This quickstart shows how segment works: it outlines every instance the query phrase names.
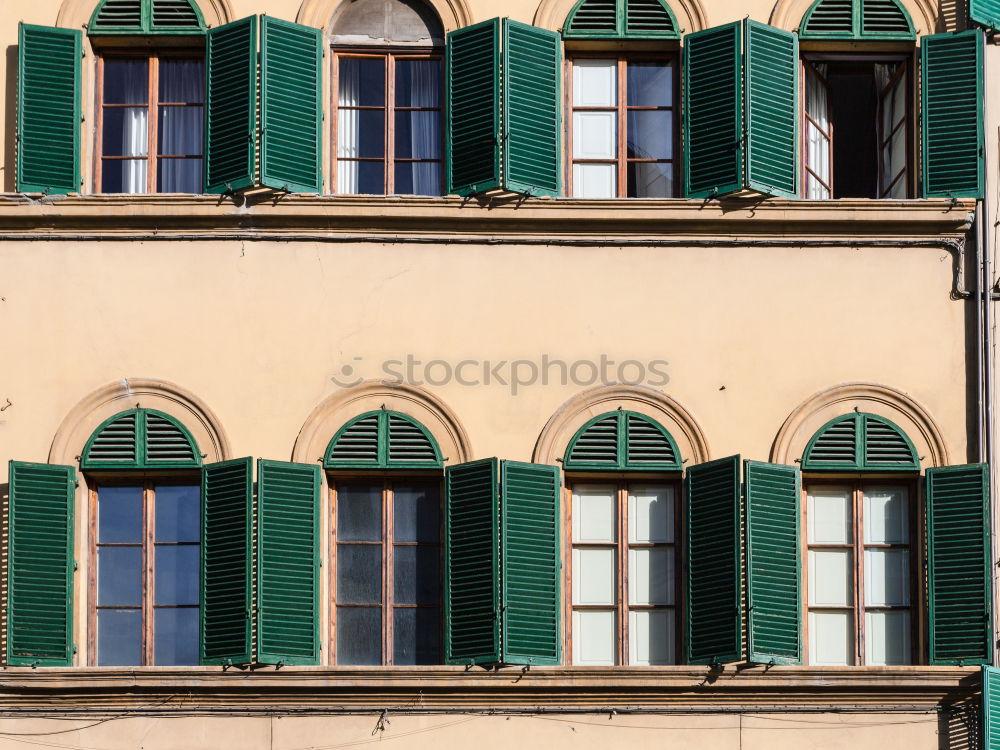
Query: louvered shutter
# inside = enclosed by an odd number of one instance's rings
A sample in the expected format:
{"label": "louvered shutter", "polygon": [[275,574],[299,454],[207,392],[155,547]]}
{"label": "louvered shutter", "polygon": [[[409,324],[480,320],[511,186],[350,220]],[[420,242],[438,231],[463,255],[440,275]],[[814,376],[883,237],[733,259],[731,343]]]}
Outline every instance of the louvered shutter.
{"label": "louvered shutter", "polygon": [[197,7],[189,0],[152,0],[151,12],[152,30],[188,30],[202,29],[204,24]]}
{"label": "louvered shutter", "polygon": [[253,528],[252,459],[248,457],[205,465],[202,471],[202,523],[201,648],[200,660],[203,665],[249,664],[252,660],[252,584]]}
{"label": "louvered shutter", "polygon": [[926,506],[929,663],[934,664],[963,664],[992,663],[992,632],[989,528],[990,508],[989,473],[986,463],[928,469],[926,473]]}
{"label": "louvered shutter", "polygon": [[143,446],[145,451],[145,465],[149,467],[162,467],[200,464],[201,458],[191,437],[181,425],[167,415],[155,410],[139,410],[139,417],[144,421],[145,439]]}
{"label": "louvered shutter", "polygon": [[80,188],[81,75],[82,33],[78,30],[29,25],[21,23],[19,27],[18,70],[16,189],[21,192],[56,194],[78,192]]}
{"label": "louvered shutter", "polygon": [[619,2],[615,0],[581,0],[571,12],[568,17],[565,31],[568,37],[614,37],[620,34],[619,11]]}
{"label": "louvered shutter", "polygon": [[265,664],[317,664],[319,659],[319,501],[321,480],[318,466],[260,459],[258,463],[258,483],[256,549],[257,628],[256,661]]}
{"label": "louvered shutter", "polygon": [[261,115],[263,128],[261,138],[261,184],[290,192],[322,193],[321,157],[322,83],[321,67],[323,54],[322,30],[263,16],[261,28]]}
{"label": "louvered shutter", "polygon": [[800,33],[803,38],[851,38],[855,35],[854,22],[854,0],[818,0],[804,15],[800,29]]}
{"label": "louvered shutter", "polygon": [[688,664],[718,664],[741,659],[743,650],[742,627],[741,500],[740,456],[733,456],[689,467],[685,479],[688,562],[686,580],[686,658]]}
{"label": "louvered shutter", "polygon": [[76,477],[74,467],[9,461],[9,514],[7,576],[7,664],[11,666],[68,666],[72,664],[75,648],[73,642],[74,509]]}
{"label": "louvered shutter", "polygon": [[503,460],[501,481],[502,599],[502,662],[509,664],[554,665],[561,663],[560,598],[560,474],[559,467]]}
{"label": "louvered shutter", "polygon": [[747,592],[748,619],[747,628],[749,661],[768,664],[801,664],[803,653],[801,612],[802,592],[800,556],[800,509],[801,475],[797,467],[746,460],[744,465],[746,518]]}
{"label": "louvered shutter", "polygon": [[501,661],[500,620],[499,497],[498,493],[499,461],[493,458],[446,467],[445,521],[445,661],[449,664],[493,664]]}
{"label": "louvered shutter", "polygon": [[205,192],[218,194],[251,187],[255,184],[255,172],[257,125],[257,16],[251,16],[228,24],[211,29],[207,33],[206,137],[204,167]]}
{"label": "louvered shutter", "polygon": [[913,38],[914,34],[911,22],[903,7],[895,0],[861,0],[861,37],[866,38]]}
{"label": "louvered shutter", "polygon": [[981,668],[982,696],[982,712],[981,719],[983,730],[983,741],[981,746],[983,750],[1000,750],[1000,669],[984,664]]}
{"label": "louvered shutter", "polygon": [[969,5],[969,16],[971,21],[992,30],[996,30],[1000,29],[1000,0],[970,0]]}
{"label": "louvered shutter", "polygon": [[81,465],[83,469],[102,468],[135,468],[140,466],[142,458],[140,454],[142,439],[140,435],[139,410],[133,409],[110,418],[97,428],[85,447],[81,460]]}
{"label": "louvered shutter", "polygon": [[982,197],[984,188],[984,127],[983,100],[984,35],[979,29],[952,34],[939,34],[921,37],[922,121],[922,197]]}
{"label": "louvered shutter", "polygon": [[677,28],[676,21],[668,6],[660,0],[626,0],[625,25],[626,37],[637,38],[661,36],[677,36]]}
{"label": "louvered shutter", "polygon": [[103,34],[117,32],[127,32],[135,34],[148,32],[149,26],[149,19],[143,17],[149,13],[144,11],[144,0],[103,0],[101,4],[96,8],[88,26],[88,34]]}
{"label": "louvered shutter", "polygon": [[392,468],[417,468],[440,467],[442,462],[437,446],[422,425],[400,414],[386,413],[381,417],[385,420],[386,466]]}

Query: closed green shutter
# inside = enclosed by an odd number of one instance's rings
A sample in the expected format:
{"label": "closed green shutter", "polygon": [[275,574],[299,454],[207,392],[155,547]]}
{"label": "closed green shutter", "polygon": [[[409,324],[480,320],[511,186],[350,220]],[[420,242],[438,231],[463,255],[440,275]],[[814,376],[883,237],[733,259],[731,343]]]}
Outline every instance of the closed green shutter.
{"label": "closed green shutter", "polygon": [[970,0],[969,5],[969,16],[971,21],[992,30],[996,30],[1000,29],[1000,0]]}
{"label": "closed green shutter", "polygon": [[1000,669],[983,664],[981,668],[982,692],[982,713],[981,720],[983,728],[983,735],[982,750],[1000,750]]}
{"label": "closed green shutter", "polygon": [[801,664],[803,654],[801,612],[802,590],[800,555],[800,509],[801,475],[797,467],[746,460],[744,472],[745,483],[748,626],[748,659],[753,662],[769,664]]}
{"label": "closed green shutter", "polygon": [[561,557],[560,552],[560,471],[556,466],[508,461],[503,461],[501,478],[502,500],[502,661],[509,664],[555,665],[561,663],[560,596]]}
{"label": "closed green shutter", "polygon": [[965,664],[992,663],[992,632],[989,528],[990,508],[989,473],[986,463],[928,469],[926,473],[926,506],[929,664]]}
{"label": "closed green shutter", "polygon": [[689,467],[685,478],[688,561],[686,580],[686,659],[688,664],[718,664],[742,659],[743,649],[742,626],[741,502],[740,456],[733,456]]}
{"label": "closed green shutter", "polygon": [[261,149],[261,184],[289,192],[321,193],[322,189],[321,159],[322,83],[321,65],[323,54],[322,30],[263,16],[261,30],[261,113],[262,122]]}
{"label": "closed green shutter", "polygon": [[201,629],[202,637],[200,661],[203,665],[249,664],[252,660],[252,588],[253,526],[252,459],[248,457],[205,465],[202,471],[202,542]]}
{"label": "closed green shutter", "polygon": [[255,172],[257,125],[257,16],[252,16],[209,30],[207,34],[207,76],[204,181],[206,193],[224,193],[251,187],[255,184]]}
{"label": "closed green shutter", "polygon": [[499,526],[499,460],[492,458],[446,467],[445,528],[445,661],[449,664],[493,664],[501,661],[500,635]]}
{"label": "closed green shutter", "polygon": [[258,485],[256,549],[257,638],[256,661],[265,664],[317,664],[319,660],[319,503],[321,481],[319,466],[266,460],[258,461]]}
{"label": "closed green shutter", "polygon": [[73,639],[74,511],[76,477],[73,467],[67,466],[9,461],[9,509],[7,591],[7,664],[11,666],[70,666],[75,650]]}
{"label": "closed green shutter", "polygon": [[78,30],[29,25],[21,23],[19,27],[18,72],[16,188],[19,192],[61,194],[80,191],[81,83],[82,33]]}
{"label": "closed green shutter", "polygon": [[922,197],[958,197],[981,198],[984,191],[984,83],[983,78],[984,56],[984,35],[979,29],[959,33],[924,36],[921,40],[922,118]]}

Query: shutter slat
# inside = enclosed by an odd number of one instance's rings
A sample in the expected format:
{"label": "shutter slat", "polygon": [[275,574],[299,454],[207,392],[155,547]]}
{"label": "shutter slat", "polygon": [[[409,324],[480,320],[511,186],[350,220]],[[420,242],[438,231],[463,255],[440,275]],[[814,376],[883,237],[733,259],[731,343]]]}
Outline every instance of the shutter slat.
{"label": "shutter slat", "polygon": [[388,459],[390,464],[400,462],[415,463],[426,462],[430,466],[440,466],[441,461],[437,449],[423,427],[401,415],[389,414],[387,435],[388,445]]}
{"label": "shutter slat", "polygon": [[996,30],[1000,29],[1000,0],[970,0],[969,5],[969,17],[971,21],[991,30]]}
{"label": "shutter slat", "polygon": [[746,139],[747,186],[765,194],[795,197],[798,191],[798,65],[798,40],[795,34],[753,21],[746,21],[744,25],[746,37],[745,77],[747,90]]}

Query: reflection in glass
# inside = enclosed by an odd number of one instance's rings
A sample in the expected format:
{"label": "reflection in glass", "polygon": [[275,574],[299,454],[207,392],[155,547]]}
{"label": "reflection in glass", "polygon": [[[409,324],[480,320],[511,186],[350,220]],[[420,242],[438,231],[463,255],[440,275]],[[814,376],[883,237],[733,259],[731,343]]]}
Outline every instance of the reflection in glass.
{"label": "reflection in glass", "polygon": [[99,666],[131,666],[141,664],[141,648],[142,644],[141,627],[141,612],[137,609],[104,609],[97,612],[97,662]]}
{"label": "reflection in glass", "polygon": [[341,604],[372,604],[381,603],[382,561],[382,545],[358,544],[339,544],[337,552],[337,601]]}
{"label": "reflection in glass", "polygon": [[381,513],[382,497],[382,485],[344,483],[337,486],[337,534],[339,541],[382,541],[382,517]]}
{"label": "reflection in glass", "polygon": [[393,490],[394,500],[394,541],[399,542],[414,542],[437,543],[439,539],[439,513],[440,501],[438,485],[413,486],[396,485]]}
{"label": "reflection in glass", "polygon": [[439,664],[439,612],[437,608],[394,608],[393,652],[393,664],[400,665]]}
{"label": "reflection in glass", "polygon": [[381,607],[337,607],[337,663],[341,665],[376,665],[382,662],[381,641]]}
{"label": "reflection in glass", "polygon": [[199,598],[200,547],[196,545],[157,545],[155,556],[155,588],[154,605],[198,605]]}
{"label": "reflection in glass", "polygon": [[417,604],[432,605],[437,603],[439,598],[439,561],[440,551],[437,546],[418,546],[412,545],[404,546],[396,545],[394,552],[395,556],[394,585],[394,601],[398,604]]}
{"label": "reflection in glass", "polygon": [[155,609],[154,630],[154,663],[161,666],[168,665],[197,665],[199,661],[199,610],[193,607],[185,608],[159,608]]}
{"label": "reflection in glass", "polygon": [[185,485],[159,485],[156,491],[155,534],[157,542],[199,542],[201,537],[200,496],[200,487]]}
{"label": "reflection in glass", "polygon": [[98,548],[97,602],[98,606],[139,606],[141,602],[141,574],[142,548],[138,546],[103,546]]}
{"label": "reflection in glass", "polygon": [[98,493],[98,543],[142,543],[143,487],[131,486],[111,486],[109,487],[100,487]]}

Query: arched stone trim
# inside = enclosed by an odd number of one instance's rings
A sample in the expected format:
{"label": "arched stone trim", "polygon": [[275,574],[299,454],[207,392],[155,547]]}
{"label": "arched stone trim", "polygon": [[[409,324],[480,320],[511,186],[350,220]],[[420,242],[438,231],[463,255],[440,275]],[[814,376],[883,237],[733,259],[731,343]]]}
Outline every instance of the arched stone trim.
{"label": "arched stone trim", "polygon": [[[708,17],[705,8],[700,0],[666,0],[676,17],[680,31],[685,34],[704,29],[709,27]],[[577,0],[541,0],[534,14],[533,25],[554,31],[560,31]]]}
{"label": "arched stone trim", "polygon": [[[326,33],[330,33],[332,22],[340,8],[350,0],[302,0],[296,19],[297,23],[323,29]],[[437,13],[446,32],[471,25],[473,17],[466,0],[425,0]]]}
{"label": "arched stone trim", "polygon": [[[777,0],[770,17],[769,22],[773,26],[790,31],[797,30],[806,12],[811,6],[815,0]],[[937,27],[937,5],[931,0],[899,0],[909,14],[918,35],[933,33]]]}
{"label": "arched stone trim", "polygon": [[816,393],[792,411],[781,427],[772,446],[770,461],[789,465],[801,458],[809,440],[822,426],[835,417],[856,410],[873,413],[891,420],[903,430],[913,443],[923,468],[949,465],[949,456],[947,447],[939,427],[924,407],[902,391],[881,384],[865,382],[852,382],[831,387]]}
{"label": "arched stone trim", "polygon": [[76,465],[87,441],[95,429],[104,421],[119,412],[139,406],[160,410],[177,419],[189,430],[204,457],[202,462],[209,463],[231,458],[229,441],[217,417],[207,404],[190,392],[174,384],[162,380],[124,378],[98,389],[82,399],[67,415],[57,430],[50,448],[48,463]]}
{"label": "arched stone trim", "polygon": [[637,412],[655,420],[668,430],[677,444],[681,459],[692,465],[709,460],[710,452],[707,440],[700,426],[691,414],[673,398],[653,389],[634,385],[610,385],[589,389],[569,399],[553,414],[543,428],[536,442],[531,461],[550,465],[563,458],[569,441],[586,422],[600,414],[620,408]]}
{"label": "arched stone trim", "polygon": [[[63,0],[58,12],[55,25],[59,27],[81,29],[89,22],[99,0]],[[200,8],[207,27],[215,27],[235,20],[229,0],[191,0]]]}
{"label": "arched stone trim", "polygon": [[438,444],[446,467],[470,460],[473,456],[466,431],[452,410],[434,395],[422,389],[402,384],[394,384],[381,381],[367,381],[354,387],[338,391],[321,402],[306,419],[296,439],[292,454],[292,461],[304,463],[321,462],[331,439],[346,422],[363,413],[384,408],[402,413],[417,420],[431,433]]}

